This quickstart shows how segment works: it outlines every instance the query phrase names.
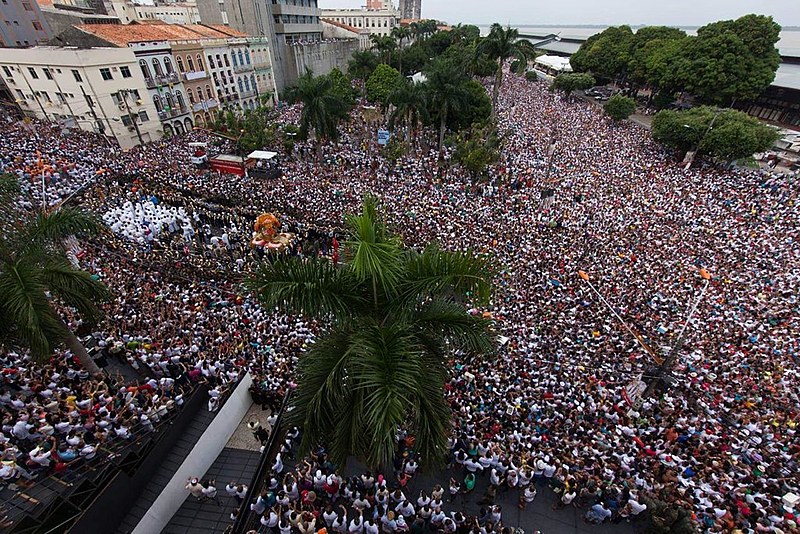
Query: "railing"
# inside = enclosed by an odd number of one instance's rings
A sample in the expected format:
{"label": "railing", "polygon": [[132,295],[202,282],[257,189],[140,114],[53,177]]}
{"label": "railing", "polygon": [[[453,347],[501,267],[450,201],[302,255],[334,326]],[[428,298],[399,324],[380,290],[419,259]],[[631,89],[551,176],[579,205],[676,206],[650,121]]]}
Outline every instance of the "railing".
{"label": "railing", "polygon": [[158,111],[158,116],[161,121],[162,119],[162,121],[167,119],[168,115],[166,111]]}
{"label": "railing", "polygon": [[249,530],[255,522],[257,517],[250,508],[250,504],[255,496],[260,494],[263,485],[270,471],[272,462],[278,453],[282,442],[287,430],[284,426],[284,416],[290,400],[292,391],[290,390],[285,395],[274,424],[267,444],[264,449],[259,461],[259,465],[254,474],[245,497],[240,506],[238,515],[232,529],[232,534],[243,534]]}
{"label": "railing", "polygon": [[246,64],[244,65],[238,64],[233,66],[233,71],[236,72],[244,72],[253,70],[253,68],[252,64]]}
{"label": "railing", "polygon": [[157,86],[157,82],[152,78],[145,78],[145,81],[147,88],[152,89],[156,87]]}
{"label": "railing", "polygon": [[165,75],[159,76],[158,79],[162,84],[169,83],[178,83],[180,80],[178,76],[178,74],[173,72]]}
{"label": "railing", "polygon": [[243,98],[248,98],[254,96],[255,96],[256,92],[255,90],[245,90],[240,93],[240,97]]}
{"label": "railing", "polygon": [[201,79],[208,77],[208,73],[204,70],[202,71],[197,71],[185,72],[183,75],[185,81],[191,81]]}

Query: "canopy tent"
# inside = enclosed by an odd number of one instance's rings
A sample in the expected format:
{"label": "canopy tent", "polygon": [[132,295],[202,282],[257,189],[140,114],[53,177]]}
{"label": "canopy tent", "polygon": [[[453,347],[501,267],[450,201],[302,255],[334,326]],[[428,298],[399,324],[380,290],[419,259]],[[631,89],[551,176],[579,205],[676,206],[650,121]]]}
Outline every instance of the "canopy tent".
{"label": "canopy tent", "polygon": [[275,152],[259,150],[256,150],[247,155],[247,159],[266,160],[270,160],[276,157],[278,154]]}

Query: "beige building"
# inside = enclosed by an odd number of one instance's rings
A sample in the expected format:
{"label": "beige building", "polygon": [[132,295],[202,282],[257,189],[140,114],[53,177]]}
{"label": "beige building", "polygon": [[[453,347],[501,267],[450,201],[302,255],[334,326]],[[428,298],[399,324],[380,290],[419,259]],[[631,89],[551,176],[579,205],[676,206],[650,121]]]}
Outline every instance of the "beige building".
{"label": "beige building", "polygon": [[357,40],[359,50],[369,50],[372,46],[372,42],[370,38],[371,34],[369,30],[365,28],[355,28],[346,24],[329,19],[322,18],[322,23],[324,39],[344,39]]}
{"label": "beige building", "polygon": [[25,49],[0,49],[0,70],[17,103],[25,115],[62,124],[65,128],[74,127],[114,137],[123,149],[128,149],[141,142],[148,142],[160,139],[163,132],[153,101],[148,96],[148,90],[139,68],[138,60],[130,48],[97,48],[79,49],[72,47],[36,47]]}

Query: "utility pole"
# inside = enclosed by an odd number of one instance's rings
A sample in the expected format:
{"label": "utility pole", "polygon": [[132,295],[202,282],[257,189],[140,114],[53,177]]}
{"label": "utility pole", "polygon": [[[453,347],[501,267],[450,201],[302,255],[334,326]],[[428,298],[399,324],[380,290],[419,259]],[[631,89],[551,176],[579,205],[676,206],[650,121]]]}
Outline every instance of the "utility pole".
{"label": "utility pole", "polygon": [[85,100],[94,119],[99,132],[104,135],[105,128],[103,124],[98,117],[94,108],[94,104],[91,100],[89,95],[86,93],[85,89],[81,84],[81,90]]}
{"label": "utility pole", "polygon": [[131,119],[137,134],[140,145],[145,145],[139,128],[138,121],[139,118],[138,113],[134,116],[131,116],[131,113],[127,99],[128,94],[131,92],[128,88],[119,92],[119,93],[125,105],[129,118]]}
{"label": "utility pole", "polygon": [[[713,117],[708,126],[699,140],[686,165],[685,170],[688,170],[692,165],[696,155],[699,151],[702,144],[709,132],[712,130],[715,123],[722,110],[718,109],[715,109]],[[688,124],[683,126],[691,128]]]}

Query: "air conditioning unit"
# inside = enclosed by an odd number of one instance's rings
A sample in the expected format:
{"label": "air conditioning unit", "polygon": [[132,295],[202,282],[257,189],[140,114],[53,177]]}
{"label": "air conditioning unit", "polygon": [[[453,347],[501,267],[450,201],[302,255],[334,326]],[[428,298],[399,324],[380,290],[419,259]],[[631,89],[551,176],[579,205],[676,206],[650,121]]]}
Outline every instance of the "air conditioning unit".
{"label": "air conditioning unit", "polygon": [[144,103],[143,102],[141,99],[137,99],[136,101],[136,105],[139,106],[140,106]]}

